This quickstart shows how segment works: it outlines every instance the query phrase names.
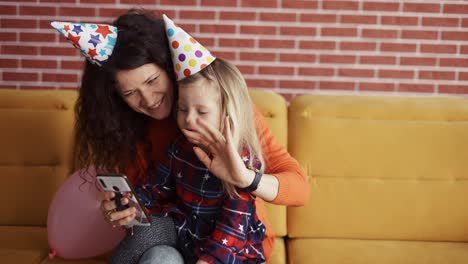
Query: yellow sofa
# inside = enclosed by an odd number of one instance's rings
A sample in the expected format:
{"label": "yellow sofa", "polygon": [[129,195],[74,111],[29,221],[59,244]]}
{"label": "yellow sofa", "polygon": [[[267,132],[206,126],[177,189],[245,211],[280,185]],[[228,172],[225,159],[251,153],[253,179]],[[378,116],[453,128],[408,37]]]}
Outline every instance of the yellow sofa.
{"label": "yellow sofa", "polygon": [[[253,90],[251,94],[255,103],[264,115],[278,139],[300,163],[310,180],[311,200],[306,208],[290,208],[268,205],[269,214],[278,238],[271,263],[353,264],[368,263],[468,264],[468,103],[465,99],[442,97],[419,98],[308,95],[296,97],[289,106],[280,96],[271,92]],[[3,190],[0,194],[3,205],[0,216],[0,263],[66,263],[70,264],[105,263],[105,257],[68,262],[59,258],[48,259],[46,223],[48,207],[55,191],[73,170],[72,164],[75,91],[32,91],[0,90],[0,174]]]}

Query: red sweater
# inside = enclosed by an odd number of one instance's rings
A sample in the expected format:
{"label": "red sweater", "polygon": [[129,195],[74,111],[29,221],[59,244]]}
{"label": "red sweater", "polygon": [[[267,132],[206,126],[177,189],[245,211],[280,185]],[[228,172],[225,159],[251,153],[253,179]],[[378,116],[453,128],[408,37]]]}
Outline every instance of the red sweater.
{"label": "red sweater", "polygon": [[[279,188],[277,196],[271,203],[280,205],[295,206],[302,206],[307,203],[309,196],[309,185],[307,179],[296,160],[290,156],[286,149],[277,142],[263,117],[259,111],[255,110],[255,121],[257,133],[261,141],[263,154],[265,161],[265,173],[273,175],[279,180]],[[179,133],[175,120],[170,118],[163,120],[154,120],[151,126],[149,136],[152,143],[152,159],[166,163],[168,159],[166,152],[170,145],[174,142],[175,138]],[[268,219],[264,203],[261,199],[256,199],[257,214],[259,218],[266,226],[266,236],[263,245],[265,255],[268,259],[273,249],[275,234]],[[139,152],[137,162],[139,167],[145,170],[148,166],[141,152]],[[133,185],[138,183],[138,177],[133,170],[129,170],[128,176]]]}

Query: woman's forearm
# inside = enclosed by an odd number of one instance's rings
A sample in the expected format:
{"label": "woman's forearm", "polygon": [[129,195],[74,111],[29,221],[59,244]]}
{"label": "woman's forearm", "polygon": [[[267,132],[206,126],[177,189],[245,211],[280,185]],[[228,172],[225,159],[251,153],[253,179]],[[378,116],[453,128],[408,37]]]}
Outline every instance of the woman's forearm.
{"label": "woman's forearm", "polygon": [[276,197],[278,193],[279,187],[279,182],[277,178],[274,175],[264,174],[262,178],[256,191],[253,192],[253,194],[262,199],[269,202],[274,200]]}
{"label": "woman's forearm", "polygon": [[[296,160],[290,156],[285,147],[280,144],[275,138],[267,123],[259,111],[256,109],[256,129],[262,145],[263,157],[265,161],[264,169],[271,177],[265,177],[265,181],[260,183],[264,185],[259,191],[258,196],[274,204],[292,206],[304,206],[309,201],[310,189],[308,179]],[[268,194],[263,192],[273,192]]]}
{"label": "woman's forearm", "polygon": [[[264,200],[269,202],[274,200],[278,194],[279,186],[279,181],[274,175],[264,174],[261,179],[256,190],[252,194]],[[250,185],[253,181],[255,177],[255,172],[251,170],[247,170],[246,174],[242,183],[237,184],[238,187],[244,188]]]}

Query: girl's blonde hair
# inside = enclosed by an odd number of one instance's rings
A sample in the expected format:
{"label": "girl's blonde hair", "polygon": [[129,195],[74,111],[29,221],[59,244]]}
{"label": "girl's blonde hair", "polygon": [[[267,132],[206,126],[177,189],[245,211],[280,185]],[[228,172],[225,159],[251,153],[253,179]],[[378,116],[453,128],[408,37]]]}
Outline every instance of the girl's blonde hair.
{"label": "girl's blonde hair", "polygon": [[[221,115],[221,122],[220,127],[222,132],[224,128],[224,118],[226,115],[230,117],[229,121],[230,123],[233,142],[239,153],[246,149],[250,152],[250,160],[248,161],[249,167],[253,168],[254,158],[257,158],[263,165],[264,163],[260,141],[257,135],[255,127],[255,118],[253,104],[250,98],[245,80],[239,70],[232,64],[222,59],[218,58],[201,71],[178,82],[182,85],[193,83],[203,78],[214,84],[218,88],[220,93]],[[234,185],[223,181],[224,188],[231,197],[239,197]],[[263,166],[261,169],[263,173]]]}

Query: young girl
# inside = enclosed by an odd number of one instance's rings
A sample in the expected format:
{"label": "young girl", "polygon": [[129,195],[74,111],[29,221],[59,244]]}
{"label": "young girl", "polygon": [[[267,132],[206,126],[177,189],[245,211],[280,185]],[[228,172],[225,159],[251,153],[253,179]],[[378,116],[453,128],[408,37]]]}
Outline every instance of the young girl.
{"label": "young girl", "polygon": [[257,172],[258,177],[261,177],[263,160],[260,143],[255,131],[253,106],[249,96],[246,83],[241,74],[235,66],[221,59],[216,59],[202,46],[168,18],[164,16],[169,41],[179,88],[179,95],[177,105],[177,124],[183,135],[177,138],[169,151],[171,176],[175,181],[178,204],[170,210],[178,233],[178,246],[188,263],[200,260],[210,263],[254,263],[265,262],[262,244],[265,234],[265,227],[256,215],[255,198],[249,191],[236,188],[233,184],[221,180],[210,174],[208,169],[212,165],[209,155],[216,146],[203,141],[197,134],[198,123],[210,128],[212,136],[221,142],[225,141],[232,150],[239,152],[246,167]]}
{"label": "young girl", "polygon": [[262,245],[266,228],[256,215],[255,198],[251,193],[236,188],[232,185],[213,176],[195,154],[194,151],[210,153],[211,146],[204,145],[195,135],[196,120],[200,119],[206,125],[223,132],[224,138],[240,153],[246,166],[260,173],[262,156],[259,141],[255,132],[253,110],[245,82],[237,68],[225,61],[218,58],[201,71],[184,79],[179,82],[179,97],[177,105],[177,123],[184,136],[178,138],[169,151],[171,159],[171,172],[176,182],[176,192],[179,199],[178,207],[174,211],[173,217],[178,231],[179,248],[186,259],[191,260],[201,259],[209,263],[260,263],[265,261]]}

